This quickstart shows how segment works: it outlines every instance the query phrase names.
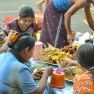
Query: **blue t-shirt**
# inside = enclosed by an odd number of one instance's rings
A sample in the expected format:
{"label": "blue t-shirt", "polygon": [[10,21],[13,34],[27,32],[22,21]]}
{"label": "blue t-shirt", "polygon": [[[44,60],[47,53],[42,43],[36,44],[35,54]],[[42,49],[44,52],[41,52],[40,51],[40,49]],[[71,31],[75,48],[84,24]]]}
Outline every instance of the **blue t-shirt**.
{"label": "blue t-shirt", "polygon": [[66,11],[72,6],[71,0],[53,0],[53,2],[55,6],[58,10],[63,11],[63,10]]}
{"label": "blue t-shirt", "polygon": [[5,52],[7,53],[0,53],[0,94],[28,94],[38,89],[38,85],[36,83],[33,79],[30,72],[29,68],[25,65],[17,60],[10,52]]}

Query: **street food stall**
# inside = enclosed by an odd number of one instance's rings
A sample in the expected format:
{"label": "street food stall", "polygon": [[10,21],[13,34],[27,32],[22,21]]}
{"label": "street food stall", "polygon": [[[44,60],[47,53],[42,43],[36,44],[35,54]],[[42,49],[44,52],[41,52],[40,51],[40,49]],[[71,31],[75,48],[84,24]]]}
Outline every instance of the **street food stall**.
{"label": "street food stall", "polygon": [[[37,72],[35,73],[41,77],[43,73],[44,68],[47,66],[52,66],[54,71],[51,77],[48,78],[47,87],[46,85],[45,93],[46,91],[46,90],[53,93],[54,94],[73,94],[73,84],[75,76],[80,74],[84,72],[79,68],[81,67],[76,66],[72,66],[66,67],[64,63],[68,58],[74,60],[76,60],[76,52],[78,48],[79,48],[81,44],[79,42],[80,40],[82,44],[86,42],[89,42],[90,43],[92,39],[92,44],[93,42],[93,37],[88,33],[83,34],[81,33],[76,33],[75,39],[76,41],[72,44],[59,49],[60,48],[56,48],[52,46],[52,45],[48,43],[48,47],[47,48],[44,44],[44,49],[42,49],[42,46],[43,44],[39,42],[36,42],[35,45],[34,54],[32,58],[30,59],[29,64],[30,64],[32,69],[31,68],[31,72]],[[38,23],[39,24],[41,20],[38,18],[36,18],[36,23]],[[40,30],[41,28],[42,23],[41,21],[41,25],[37,25]],[[39,40],[40,32],[37,33],[38,38]],[[83,42],[82,40],[83,38]]]}

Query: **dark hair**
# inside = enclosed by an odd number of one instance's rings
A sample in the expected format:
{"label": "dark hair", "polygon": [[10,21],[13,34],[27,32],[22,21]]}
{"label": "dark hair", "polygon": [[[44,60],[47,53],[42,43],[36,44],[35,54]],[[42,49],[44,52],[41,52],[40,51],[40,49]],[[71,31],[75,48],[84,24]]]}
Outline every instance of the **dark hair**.
{"label": "dark hair", "polygon": [[28,47],[29,47],[30,50],[33,46],[34,48],[35,43],[35,39],[29,34],[27,33],[23,33],[23,35],[22,33],[18,39],[17,39],[16,43],[10,43],[9,42],[8,47],[16,50],[19,52],[24,49]]}
{"label": "dark hair", "polygon": [[27,17],[35,18],[33,9],[29,6],[24,6],[19,12],[20,19]]}
{"label": "dark hair", "polygon": [[87,43],[82,45],[78,48],[77,53],[77,60],[79,64],[89,70],[93,73],[93,79],[94,77],[94,45],[89,43]]}

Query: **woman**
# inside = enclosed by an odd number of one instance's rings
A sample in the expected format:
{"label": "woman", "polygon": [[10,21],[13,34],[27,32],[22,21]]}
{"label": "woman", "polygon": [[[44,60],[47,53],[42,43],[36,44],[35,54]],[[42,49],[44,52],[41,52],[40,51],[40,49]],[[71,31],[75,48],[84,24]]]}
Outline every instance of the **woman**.
{"label": "woman", "polygon": [[19,11],[19,17],[13,20],[6,25],[3,30],[0,34],[1,35],[8,35],[8,34],[10,30],[14,30],[20,33],[22,33],[26,32],[33,36],[35,39],[36,41],[37,39],[36,34],[37,30],[36,25],[34,19],[35,19],[34,12],[32,8],[28,6],[22,6]]}
{"label": "woman", "polygon": [[73,65],[77,65],[84,71],[85,71],[83,74],[76,76],[74,81],[73,90],[74,93],[72,94],[94,94],[94,45],[92,44],[85,44],[81,45],[78,49],[77,54],[77,61],[69,60],[67,61],[66,65],[68,66]]}
{"label": "woman", "polygon": [[94,31],[94,23],[93,19],[91,15],[90,8],[90,3],[94,3],[94,0],[50,0],[46,8],[44,15],[43,25],[41,34],[40,38],[40,42],[41,40],[44,44],[48,45],[46,44],[49,43],[56,47],[60,48],[66,45],[68,45],[68,43],[72,43],[72,42],[74,39],[74,37],[72,33],[71,24],[71,16],[75,14],[78,10],[84,7],[85,12],[88,23],[91,29]]}
{"label": "woman", "polygon": [[38,86],[32,77],[29,69],[26,65],[23,64],[23,62],[28,62],[28,61],[32,56],[34,48],[35,43],[35,39],[30,35],[26,33],[20,33],[22,34],[16,33],[18,34],[14,34],[11,38],[12,40],[10,41],[12,41],[8,46],[12,49],[8,52],[4,52],[0,53],[0,61],[1,65],[0,70],[0,92],[3,94],[23,94],[21,93],[26,94],[42,94],[45,88],[48,77],[49,76],[53,73],[52,67],[46,67],[44,70],[43,76],[42,77],[39,83],[38,82]]}

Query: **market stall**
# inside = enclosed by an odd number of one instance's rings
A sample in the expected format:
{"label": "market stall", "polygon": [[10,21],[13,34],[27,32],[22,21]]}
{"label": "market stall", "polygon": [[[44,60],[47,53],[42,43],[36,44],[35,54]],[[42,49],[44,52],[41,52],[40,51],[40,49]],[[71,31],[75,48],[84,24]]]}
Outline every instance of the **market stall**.
{"label": "market stall", "polygon": [[[77,50],[80,45],[78,42],[73,43],[72,45],[66,46],[60,49],[53,47],[53,46],[49,44],[48,43],[49,47],[45,47],[44,49],[39,49],[36,51],[41,50],[37,53],[37,57],[40,59],[36,60],[36,58],[31,58],[30,63],[31,61],[31,66],[35,68],[35,69],[38,68],[43,68],[47,66],[52,66],[55,72],[57,68],[62,68],[62,72],[66,73],[65,74],[64,80],[65,80],[64,84],[65,84],[64,88],[53,88],[49,85],[51,81],[51,77],[49,77],[47,85],[48,85],[48,86],[54,94],[61,94],[62,91],[63,93],[64,94],[74,94],[72,93],[73,91],[73,80],[76,74],[77,75],[81,73],[82,73],[82,71],[79,67],[75,66],[69,67],[65,67],[64,64],[65,59],[68,58],[76,60],[76,58],[75,54]],[[40,73],[39,71],[39,75],[43,75]],[[41,69],[40,70],[41,72]]]}

